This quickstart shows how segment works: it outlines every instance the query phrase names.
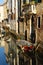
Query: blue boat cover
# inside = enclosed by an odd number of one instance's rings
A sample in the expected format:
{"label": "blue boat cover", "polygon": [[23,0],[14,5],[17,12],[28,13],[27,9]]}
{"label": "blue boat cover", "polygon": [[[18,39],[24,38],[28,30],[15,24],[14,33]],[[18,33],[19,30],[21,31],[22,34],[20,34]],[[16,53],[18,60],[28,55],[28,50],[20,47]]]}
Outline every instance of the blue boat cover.
{"label": "blue boat cover", "polygon": [[4,48],[2,47],[0,47],[0,65],[8,65],[6,62],[6,57],[4,53]]}

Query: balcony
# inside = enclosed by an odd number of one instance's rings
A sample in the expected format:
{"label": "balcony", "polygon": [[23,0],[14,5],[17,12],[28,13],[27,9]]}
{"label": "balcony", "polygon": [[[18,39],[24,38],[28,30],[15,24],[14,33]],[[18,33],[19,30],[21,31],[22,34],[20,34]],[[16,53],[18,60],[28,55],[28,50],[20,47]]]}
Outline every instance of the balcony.
{"label": "balcony", "polygon": [[23,7],[31,5],[34,5],[35,3],[35,1],[31,1],[31,2],[26,3],[21,6]]}
{"label": "balcony", "polygon": [[23,7],[22,11],[24,16],[25,13],[26,14],[36,14],[36,6],[34,5],[31,5]]}

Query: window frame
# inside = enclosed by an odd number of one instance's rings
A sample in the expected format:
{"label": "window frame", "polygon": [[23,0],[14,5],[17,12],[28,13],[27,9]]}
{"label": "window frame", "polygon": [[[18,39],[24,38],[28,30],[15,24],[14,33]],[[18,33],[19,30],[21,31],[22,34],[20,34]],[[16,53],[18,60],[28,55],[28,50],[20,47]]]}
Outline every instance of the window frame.
{"label": "window frame", "polygon": [[[41,22],[40,21],[41,21],[41,17],[39,16],[37,19],[37,27],[39,30],[41,26]],[[40,18],[40,20],[39,20],[38,18]]]}

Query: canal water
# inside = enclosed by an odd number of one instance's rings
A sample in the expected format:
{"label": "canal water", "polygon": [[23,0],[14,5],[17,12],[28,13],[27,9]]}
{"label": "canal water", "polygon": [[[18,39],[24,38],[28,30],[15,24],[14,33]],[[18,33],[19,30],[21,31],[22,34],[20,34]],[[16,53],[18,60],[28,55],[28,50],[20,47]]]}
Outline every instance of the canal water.
{"label": "canal water", "polygon": [[6,57],[4,53],[4,48],[2,47],[0,47],[0,65],[8,65],[6,62]]}

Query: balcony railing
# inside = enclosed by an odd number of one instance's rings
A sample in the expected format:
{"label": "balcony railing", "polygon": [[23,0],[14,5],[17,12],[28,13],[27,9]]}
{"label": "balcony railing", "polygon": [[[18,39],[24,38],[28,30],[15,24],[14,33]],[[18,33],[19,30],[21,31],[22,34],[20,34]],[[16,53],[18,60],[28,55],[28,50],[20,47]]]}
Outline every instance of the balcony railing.
{"label": "balcony railing", "polygon": [[35,3],[35,1],[33,1],[29,2],[27,4],[27,2],[22,5],[22,7],[29,6],[30,5],[34,5]]}
{"label": "balcony railing", "polygon": [[36,6],[34,5],[31,5],[23,7],[22,11],[24,15],[25,14],[28,13],[32,14],[32,13],[36,14]]}

